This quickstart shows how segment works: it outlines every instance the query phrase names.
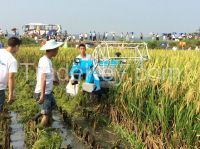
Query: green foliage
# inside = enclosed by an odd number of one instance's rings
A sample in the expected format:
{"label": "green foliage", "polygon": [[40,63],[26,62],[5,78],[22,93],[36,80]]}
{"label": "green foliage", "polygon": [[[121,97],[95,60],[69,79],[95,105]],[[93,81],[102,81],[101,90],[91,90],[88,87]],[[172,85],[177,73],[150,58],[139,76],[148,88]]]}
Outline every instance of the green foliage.
{"label": "green foliage", "polygon": [[143,145],[142,140],[138,140],[136,134],[130,132],[125,128],[119,125],[113,125],[113,127],[118,134],[124,139],[128,141],[131,145],[132,148],[137,149],[143,149],[144,147],[144,143]]}
{"label": "green foliage", "polygon": [[34,39],[32,38],[23,37],[21,38],[22,42],[22,45],[29,46],[33,45],[31,46],[37,46],[37,45]]}
{"label": "green foliage", "polygon": [[156,49],[161,48],[160,45],[161,42],[157,41],[148,41],[147,44],[148,42],[148,47],[151,49]]}
{"label": "green foliage", "polygon": [[[108,97],[106,97],[106,104],[111,106],[109,115],[113,125],[117,127],[118,131],[124,138],[128,138],[129,142],[135,147],[147,147],[184,148],[198,148],[200,127],[200,95],[199,91],[200,87],[200,81],[199,77],[200,67],[200,53],[197,51],[174,51],[150,50],[151,60],[144,64],[143,71],[137,74],[139,78],[146,78],[141,81],[137,80],[136,75],[136,70],[134,67],[128,70],[125,79],[121,85],[111,90]],[[16,101],[12,107],[15,111],[19,112],[25,122],[38,111],[37,105],[32,96],[34,91],[35,84],[36,70],[34,66],[30,66],[29,73],[29,81],[25,80],[25,66],[20,66],[16,84],[17,87],[16,92]],[[81,100],[87,98],[80,93],[74,100],[70,98],[65,94],[65,89],[67,81],[63,80],[59,86],[55,88],[54,92],[59,106],[79,116],[80,112],[79,107]],[[22,63],[26,62],[33,63],[37,66],[38,61],[44,52],[38,51],[39,47],[23,47],[17,55],[17,59]],[[58,56],[52,60],[56,70],[69,64],[70,67],[74,58],[78,53],[77,49],[69,48],[71,49],[60,49]],[[37,147],[46,142],[46,138],[41,135],[35,145]],[[99,122],[104,124],[109,121],[106,117],[99,115]],[[154,43],[150,43],[152,47],[156,48],[160,44],[156,42]],[[175,70],[171,75],[170,70],[171,68],[175,68]],[[58,147],[53,142],[58,139],[52,140],[53,147]],[[200,41],[193,41],[198,45]],[[177,44],[176,41],[170,44]],[[63,74],[67,77],[67,72]]]}
{"label": "green foliage", "polygon": [[60,149],[61,143],[62,143],[62,139],[60,135],[57,134],[59,133],[54,132],[50,134],[51,133],[43,130],[41,130],[38,135],[38,139],[39,138],[34,144],[32,147],[32,149]]}

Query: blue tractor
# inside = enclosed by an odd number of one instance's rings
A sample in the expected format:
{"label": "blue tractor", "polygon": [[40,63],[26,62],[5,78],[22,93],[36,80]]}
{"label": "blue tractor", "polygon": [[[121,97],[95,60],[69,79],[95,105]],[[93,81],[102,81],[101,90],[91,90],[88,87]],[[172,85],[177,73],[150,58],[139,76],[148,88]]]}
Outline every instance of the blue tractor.
{"label": "blue tractor", "polygon": [[94,50],[92,54],[92,59],[84,60],[77,58],[75,59],[72,67],[70,71],[70,76],[71,78],[66,88],[67,93],[73,96],[77,95],[78,93],[80,84],[82,84],[82,90],[89,93],[94,93],[102,90],[103,89],[107,89],[116,85],[120,84],[126,71],[130,64],[135,63],[142,65],[142,63],[150,58],[148,51],[148,48],[146,43],[130,43],[108,42],[104,42],[97,46]]}

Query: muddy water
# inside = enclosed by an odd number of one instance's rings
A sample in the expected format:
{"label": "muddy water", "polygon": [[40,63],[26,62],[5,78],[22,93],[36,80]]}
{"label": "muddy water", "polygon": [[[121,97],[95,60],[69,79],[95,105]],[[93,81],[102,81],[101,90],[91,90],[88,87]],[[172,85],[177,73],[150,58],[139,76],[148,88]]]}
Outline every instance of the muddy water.
{"label": "muddy water", "polygon": [[9,128],[9,116],[7,111],[3,113],[0,113],[0,149],[9,148],[10,143]]}
{"label": "muddy water", "polygon": [[72,130],[67,127],[67,123],[66,125],[61,115],[58,111],[54,111],[53,114],[53,118],[54,120],[52,124],[52,128],[54,128],[60,130],[60,133],[63,139],[63,141],[61,147],[62,148],[64,149],[72,147],[70,148],[74,149],[88,149],[88,147],[84,144],[80,142],[72,132]]}
{"label": "muddy water", "polygon": [[10,148],[17,149],[21,149],[25,148],[25,141],[24,143],[25,138],[25,134],[23,129],[23,125],[18,122],[19,119],[18,118],[16,113],[15,112],[11,112],[10,114],[11,118],[11,122],[10,127],[11,128],[10,132],[11,130],[10,135]]}

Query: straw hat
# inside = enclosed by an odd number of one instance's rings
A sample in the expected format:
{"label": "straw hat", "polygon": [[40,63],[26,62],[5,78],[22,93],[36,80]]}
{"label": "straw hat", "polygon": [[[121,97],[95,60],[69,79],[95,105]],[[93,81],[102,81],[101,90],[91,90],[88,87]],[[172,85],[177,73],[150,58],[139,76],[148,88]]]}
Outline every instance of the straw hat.
{"label": "straw hat", "polygon": [[54,40],[50,40],[48,41],[39,49],[43,51],[55,49],[63,45],[63,42],[57,42]]}

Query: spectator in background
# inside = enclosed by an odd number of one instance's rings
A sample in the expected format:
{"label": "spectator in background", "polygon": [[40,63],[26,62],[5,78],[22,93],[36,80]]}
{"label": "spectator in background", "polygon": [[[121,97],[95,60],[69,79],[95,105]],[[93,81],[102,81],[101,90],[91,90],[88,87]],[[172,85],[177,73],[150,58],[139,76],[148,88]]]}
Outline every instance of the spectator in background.
{"label": "spectator in background", "polygon": [[132,32],[131,35],[131,39],[134,40],[134,32]]}
{"label": "spectator in background", "polygon": [[115,41],[115,33],[113,31],[112,36],[112,40]]}
{"label": "spectator in background", "polygon": [[163,38],[163,40],[166,41],[167,39],[166,35],[164,33]]}
{"label": "spectator in background", "polygon": [[101,41],[101,35],[99,31],[98,34],[98,40]]}
{"label": "spectator in background", "polygon": [[155,33],[153,31],[152,36],[152,40],[155,40]]}
{"label": "spectator in background", "polygon": [[103,39],[102,39],[104,42],[105,38],[105,31],[103,34]]}
{"label": "spectator in background", "polygon": [[159,34],[157,32],[156,36],[156,40],[159,41]]}
{"label": "spectator in background", "polygon": [[105,35],[105,39],[107,42],[108,38],[108,32],[106,32]]}
{"label": "spectator in background", "polygon": [[86,32],[84,36],[85,40],[88,40],[88,34]]}
{"label": "spectator in background", "polygon": [[141,33],[140,36],[140,40],[143,40],[143,33]]}
{"label": "spectator in background", "polygon": [[89,40],[92,41],[92,32],[90,30],[89,36]]}
{"label": "spectator in background", "polygon": [[8,31],[6,29],[5,36],[6,37],[8,37]]}
{"label": "spectator in background", "polygon": [[122,32],[120,36],[121,40],[125,39],[124,38],[124,33]]}
{"label": "spectator in background", "polygon": [[79,40],[82,41],[83,41],[83,34],[81,32],[79,35]]}
{"label": "spectator in background", "polygon": [[126,41],[129,41],[129,33],[127,31],[126,36]]}
{"label": "spectator in background", "polygon": [[36,45],[38,42],[38,37],[36,35],[34,38]]}
{"label": "spectator in background", "polygon": [[176,38],[174,34],[172,34],[172,40],[176,41],[175,40]]}
{"label": "spectator in background", "polygon": [[96,41],[97,37],[96,39],[96,32],[94,31],[92,35],[93,41]]}

